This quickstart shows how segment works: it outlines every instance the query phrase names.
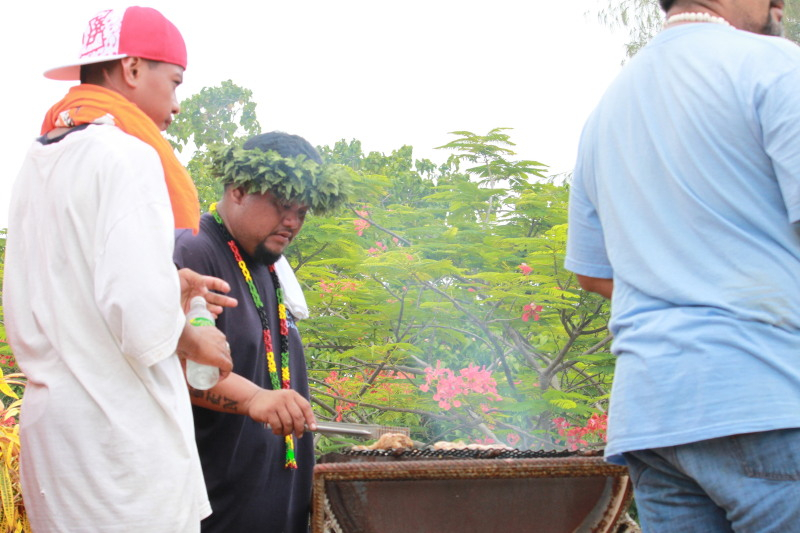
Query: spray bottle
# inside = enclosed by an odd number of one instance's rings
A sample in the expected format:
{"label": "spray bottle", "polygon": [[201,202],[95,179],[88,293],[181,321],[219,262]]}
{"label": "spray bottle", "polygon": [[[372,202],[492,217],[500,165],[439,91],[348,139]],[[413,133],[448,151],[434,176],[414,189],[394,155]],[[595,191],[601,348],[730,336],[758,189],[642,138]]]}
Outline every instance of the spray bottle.
{"label": "spray bottle", "polygon": [[[200,364],[192,360],[186,359],[186,378],[189,385],[193,388],[199,390],[207,390],[216,385],[219,379],[219,368],[211,365]],[[194,296],[190,302],[190,309],[187,315],[187,319],[192,326],[215,326],[214,316],[207,309],[205,299],[201,296]]]}

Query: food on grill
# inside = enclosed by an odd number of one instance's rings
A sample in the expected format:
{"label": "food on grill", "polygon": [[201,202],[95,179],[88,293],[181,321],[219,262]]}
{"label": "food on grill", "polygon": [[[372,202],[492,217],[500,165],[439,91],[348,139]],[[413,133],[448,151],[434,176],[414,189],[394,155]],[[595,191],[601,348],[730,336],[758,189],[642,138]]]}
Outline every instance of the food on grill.
{"label": "food on grill", "polygon": [[503,444],[470,444],[458,442],[439,441],[432,445],[419,449],[407,435],[396,433],[385,433],[376,442],[370,445],[357,445],[351,447],[350,453],[359,453],[380,454],[389,453],[396,458],[402,455],[409,458],[414,457],[443,458],[494,457],[499,454],[522,453],[521,451]]}
{"label": "food on grill", "polygon": [[467,444],[460,442],[438,441],[432,445],[433,450],[477,450],[481,451],[494,450],[511,450],[514,448],[501,444]]}
{"label": "food on grill", "polygon": [[[406,435],[399,433],[385,433],[374,443],[370,445],[358,445],[351,447],[352,451],[392,450],[401,449],[414,449],[416,444]],[[468,444],[461,442],[438,441],[428,448],[435,451],[454,451],[461,450],[484,451],[509,451],[514,449],[504,444]]]}
{"label": "food on grill", "polygon": [[488,459],[492,458],[511,459],[550,459],[574,457],[602,457],[603,449],[592,449],[572,451],[566,450],[523,450],[514,448],[504,444],[469,444],[462,442],[440,441],[428,446],[414,441],[404,433],[386,432],[372,445],[357,445],[337,453],[326,454],[319,461],[324,462],[369,462],[380,461],[450,459]]}
{"label": "food on grill", "polygon": [[406,435],[398,433],[385,433],[376,442],[371,445],[365,446],[354,446],[351,448],[355,451],[382,450],[386,450],[404,448],[413,448],[415,443]]}

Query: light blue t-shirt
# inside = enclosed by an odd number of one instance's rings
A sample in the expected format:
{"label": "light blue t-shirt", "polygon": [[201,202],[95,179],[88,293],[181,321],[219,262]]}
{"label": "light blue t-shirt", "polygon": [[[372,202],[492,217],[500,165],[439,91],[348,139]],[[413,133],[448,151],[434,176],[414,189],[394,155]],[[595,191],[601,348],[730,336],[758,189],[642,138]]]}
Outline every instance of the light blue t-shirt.
{"label": "light blue t-shirt", "polygon": [[800,48],[785,39],[756,35],[712,23],[685,24],[663,31],[629,63],[608,90],[584,128],[571,191],[567,268],[581,275],[614,279],[611,323],[617,364],[611,400],[607,455],[613,462],[621,452],[681,444],[734,434],[800,426],[800,234],[795,224],[800,218]]}

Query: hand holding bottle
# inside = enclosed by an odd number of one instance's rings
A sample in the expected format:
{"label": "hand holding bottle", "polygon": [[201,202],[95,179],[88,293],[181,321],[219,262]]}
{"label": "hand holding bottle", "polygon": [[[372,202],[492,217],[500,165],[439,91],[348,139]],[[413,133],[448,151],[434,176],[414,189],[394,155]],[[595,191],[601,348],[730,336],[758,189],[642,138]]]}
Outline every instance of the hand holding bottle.
{"label": "hand holding bottle", "polygon": [[187,325],[179,343],[178,350],[179,355],[186,359],[186,373],[187,381],[191,387],[200,390],[206,390],[211,388],[220,380],[220,370],[223,378],[232,370],[232,361],[230,355],[230,349],[224,334],[214,327],[214,317],[207,309],[205,299],[200,296],[192,298],[189,313],[187,313]]}

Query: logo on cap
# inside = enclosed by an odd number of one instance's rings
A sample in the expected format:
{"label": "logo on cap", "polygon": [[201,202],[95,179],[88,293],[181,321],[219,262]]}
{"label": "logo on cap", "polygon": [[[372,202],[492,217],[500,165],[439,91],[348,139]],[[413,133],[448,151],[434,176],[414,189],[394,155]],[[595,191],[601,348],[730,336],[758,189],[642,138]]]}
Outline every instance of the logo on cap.
{"label": "logo on cap", "polygon": [[82,48],[79,58],[101,56],[112,56],[118,54],[119,46],[119,39],[122,19],[119,15],[119,11],[110,10],[106,10],[99,13],[89,21],[87,31],[83,34]]}

